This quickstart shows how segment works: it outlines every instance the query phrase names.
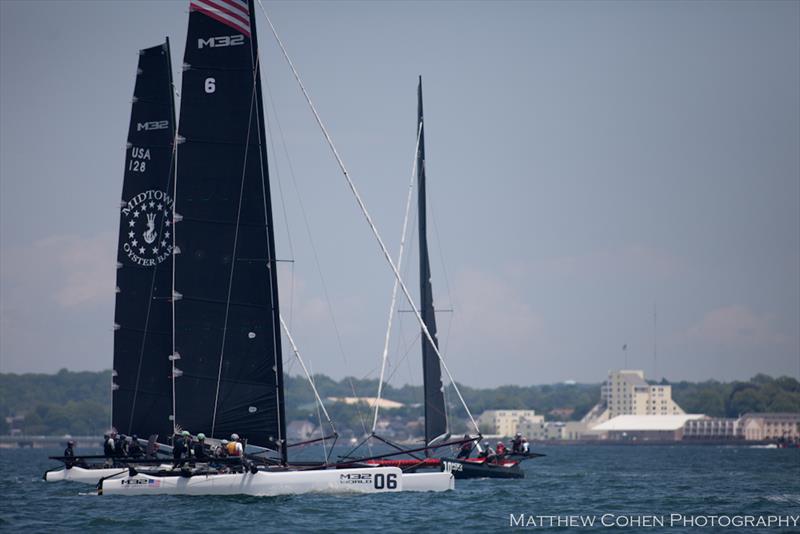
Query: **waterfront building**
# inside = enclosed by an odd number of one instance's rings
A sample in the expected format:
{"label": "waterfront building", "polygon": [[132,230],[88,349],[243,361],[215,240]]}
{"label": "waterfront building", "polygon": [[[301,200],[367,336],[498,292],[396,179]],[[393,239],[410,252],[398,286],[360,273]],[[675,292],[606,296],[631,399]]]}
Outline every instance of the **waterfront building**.
{"label": "waterfront building", "polygon": [[671,386],[667,384],[650,384],[646,381],[642,370],[619,370],[610,372],[607,381],[601,386],[601,402],[608,409],[608,419],[623,415],[681,415],[685,413],[671,398]]}
{"label": "waterfront building", "polygon": [[730,418],[708,417],[707,416],[699,419],[688,420],[685,425],[683,431],[683,439],[688,440],[711,440],[715,441],[722,440],[739,440],[744,439],[743,430],[739,419]]}
{"label": "waterfront building", "polygon": [[513,436],[518,432],[525,434],[520,428],[533,428],[529,425],[536,425],[544,422],[544,417],[536,414],[534,410],[486,410],[479,416],[478,421],[480,427],[483,432],[488,435],[507,436]]}
{"label": "waterfront building", "polygon": [[706,417],[698,419],[688,420],[685,425],[683,431],[683,439],[688,440],[709,441],[732,440],[740,440],[744,439],[743,430],[739,419],[732,418]]}
{"label": "waterfront building", "polygon": [[543,421],[538,423],[526,421],[518,426],[518,432],[531,441],[570,440],[576,440],[585,437],[587,429],[585,424],[579,421],[559,422],[545,422]]}
{"label": "waterfront building", "polygon": [[671,441],[682,440],[684,433],[684,427],[688,421],[700,419],[706,416],[700,414],[675,414],[671,415],[619,415],[593,427],[591,432],[610,440],[649,441]]}
{"label": "waterfront building", "polygon": [[381,409],[392,409],[401,408],[405,406],[403,403],[383,398],[379,399],[376,397],[328,397],[327,400],[334,403],[341,403],[349,405],[363,404],[368,406],[370,409],[374,409],[375,403],[378,402]]}
{"label": "waterfront building", "polygon": [[748,413],[739,418],[739,424],[742,428],[742,433],[746,440],[783,440],[796,441],[800,440],[800,413]]}

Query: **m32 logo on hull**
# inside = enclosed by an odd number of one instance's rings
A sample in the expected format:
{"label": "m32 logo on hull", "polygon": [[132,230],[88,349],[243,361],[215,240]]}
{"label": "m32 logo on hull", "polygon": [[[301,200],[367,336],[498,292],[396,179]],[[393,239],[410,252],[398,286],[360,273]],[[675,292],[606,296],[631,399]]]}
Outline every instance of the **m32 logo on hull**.
{"label": "m32 logo on hull", "polygon": [[339,480],[340,484],[357,485],[370,485],[379,490],[388,489],[393,490],[398,488],[397,474],[392,473],[387,474],[381,473],[375,473],[374,478],[372,473],[352,473],[350,474],[340,474]]}
{"label": "m32 logo on hull", "polygon": [[165,129],[169,128],[169,120],[163,120],[161,121],[151,121],[143,123],[137,123],[137,133],[143,130],[147,131]]}
{"label": "m32 logo on hull", "polygon": [[244,35],[235,35],[233,36],[223,36],[213,37],[206,39],[198,38],[198,50],[206,47],[215,48],[244,45]]}
{"label": "m32 logo on hull", "polygon": [[339,480],[341,484],[372,484],[372,474],[366,473],[352,473],[350,474],[340,474]]}

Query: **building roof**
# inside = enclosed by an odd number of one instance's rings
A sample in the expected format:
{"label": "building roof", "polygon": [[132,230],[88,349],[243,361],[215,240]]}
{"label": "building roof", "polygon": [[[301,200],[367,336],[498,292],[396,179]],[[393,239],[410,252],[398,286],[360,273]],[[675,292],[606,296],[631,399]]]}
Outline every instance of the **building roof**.
{"label": "building roof", "polygon": [[768,420],[781,420],[800,421],[800,413],[782,412],[769,413],[755,412],[745,413],[741,418],[743,419],[748,418],[762,418]]}
{"label": "building roof", "polygon": [[698,419],[705,417],[701,414],[682,414],[680,415],[620,415],[598,425],[592,427],[591,431],[674,431],[684,426],[687,421]]}
{"label": "building roof", "polygon": [[[328,397],[328,400],[332,402],[340,402],[348,405],[361,404],[366,404],[372,408],[378,400],[376,397]],[[390,409],[403,407],[405,404],[398,402],[383,398],[381,398],[379,402],[380,408]]]}
{"label": "building roof", "polygon": [[636,386],[650,386],[642,376],[644,371],[632,370],[620,370],[619,374],[624,377],[626,381]]}

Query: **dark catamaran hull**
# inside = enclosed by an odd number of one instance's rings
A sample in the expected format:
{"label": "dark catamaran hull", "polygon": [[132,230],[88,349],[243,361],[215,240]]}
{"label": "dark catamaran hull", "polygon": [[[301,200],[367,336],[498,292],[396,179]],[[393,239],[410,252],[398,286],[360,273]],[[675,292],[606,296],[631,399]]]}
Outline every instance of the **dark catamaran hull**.
{"label": "dark catamaran hull", "polygon": [[518,460],[507,460],[501,463],[487,462],[483,460],[475,459],[440,458],[426,458],[421,460],[409,459],[387,459],[371,460],[366,464],[383,467],[399,467],[405,472],[415,472],[437,470],[452,473],[456,479],[487,478],[524,478],[524,473]]}
{"label": "dark catamaran hull", "polygon": [[506,461],[502,463],[498,463],[465,459],[443,458],[442,463],[443,470],[450,471],[456,479],[493,478],[524,478],[524,472],[519,461]]}

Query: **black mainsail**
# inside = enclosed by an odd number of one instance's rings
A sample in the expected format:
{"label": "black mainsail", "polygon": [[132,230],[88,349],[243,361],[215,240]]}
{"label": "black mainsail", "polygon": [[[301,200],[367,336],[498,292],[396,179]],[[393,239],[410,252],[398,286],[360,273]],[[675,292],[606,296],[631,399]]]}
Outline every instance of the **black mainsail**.
{"label": "black mainsail", "polygon": [[174,290],[175,334],[175,419],[178,426],[218,438],[237,432],[250,443],[279,451],[285,463],[286,453],[280,327],[272,213],[253,0],[192,0],[183,69],[175,211],[177,222]]}
{"label": "black mainsail", "polygon": [[168,356],[172,351],[172,312],[170,302],[173,260],[171,231],[175,120],[169,40],[163,44],[140,51],[128,137],[121,205],[117,263],[112,401],[112,424],[119,432],[149,436],[156,433],[164,439],[172,434],[172,388]]}
{"label": "black mainsail", "polygon": [[[431,279],[431,275],[427,239],[426,187],[424,130],[423,113],[422,82],[420,75],[418,89],[418,122],[417,126],[419,138],[416,161],[416,170],[418,182],[418,212],[420,287],[420,311],[423,321],[438,349],[438,342]],[[425,436],[426,444],[447,432],[447,419],[440,363],[436,352],[424,332],[421,337],[423,366],[423,379],[425,398]]]}

